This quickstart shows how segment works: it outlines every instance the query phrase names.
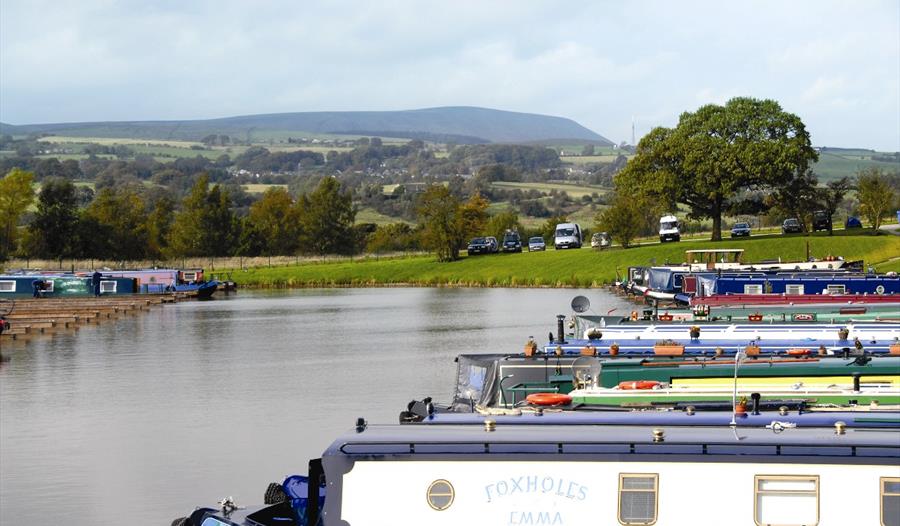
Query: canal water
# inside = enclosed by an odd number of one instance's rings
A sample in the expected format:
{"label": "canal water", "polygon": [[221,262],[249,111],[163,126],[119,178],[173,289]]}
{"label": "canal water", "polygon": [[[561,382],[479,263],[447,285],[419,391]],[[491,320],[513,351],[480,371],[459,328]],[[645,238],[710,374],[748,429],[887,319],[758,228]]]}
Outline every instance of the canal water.
{"label": "canal water", "polygon": [[240,504],[260,504],[267,484],[294,473],[305,473],[308,459],[319,455],[337,435],[351,428],[359,416],[373,423],[394,423],[410,399],[428,396],[448,402],[454,388],[456,354],[472,352],[519,352],[531,334],[541,343],[556,326],[555,314],[570,314],[570,300],[579,293],[590,297],[595,313],[630,312],[631,305],[600,290],[380,288],[376,289],[326,289],[273,292],[246,292],[205,302],[182,302],[118,320],[1,349],[11,359],[0,366],[0,525],[168,524],[177,517],[231,495]]}

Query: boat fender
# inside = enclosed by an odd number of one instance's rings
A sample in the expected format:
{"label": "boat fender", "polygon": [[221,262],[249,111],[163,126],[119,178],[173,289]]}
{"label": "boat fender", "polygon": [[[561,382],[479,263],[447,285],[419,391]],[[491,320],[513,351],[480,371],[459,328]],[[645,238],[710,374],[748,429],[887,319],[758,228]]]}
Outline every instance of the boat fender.
{"label": "boat fender", "polygon": [[657,381],[643,380],[639,380],[637,381],[623,381],[618,384],[618,388],[624,390],[644,390],[657,388],[661,383]]}
{"label": "boat fender", "polygon": [[545,406],[565,405],[571,403],[572,397],[568,395],[559,393],[532,393],[525,398],[527,402],[534,405]]}
{"label": "boat fender", "polygon": [[794,349],[788,349],[787,351],[787,355],[792,356],[804,356],[812,354],[810,349],[802,349],[796,348]]}

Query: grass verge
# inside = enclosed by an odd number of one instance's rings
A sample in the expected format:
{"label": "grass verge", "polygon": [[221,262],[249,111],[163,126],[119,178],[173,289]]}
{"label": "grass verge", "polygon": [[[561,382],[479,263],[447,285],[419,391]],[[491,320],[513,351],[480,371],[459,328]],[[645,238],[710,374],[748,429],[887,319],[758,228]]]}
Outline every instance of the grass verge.
{"label": "grass verge", "polygon": [[622,273],[629,266],[684,261],[684,250],[715,248],[745,248],[744,261],[781,258],[785,261],[805,260],[808,241],[810,256],[820,258],[830,255],[842,256],[846,259],[863,259],[867,265],[874,265],[879,271],[900,270],[900,235],[860,235],[754,238],[716,243],[697,241],[643,246],[625,250],[615,249],[601,252],[588,249],[465,257],[456,262],[438,263],[433,256],[417,256],[375,260],[327,262],[234,271],[233,277],[242,287],[270,288],[341,286],[387,286],[396,285],[495,287],[595,287],[614,281],[617,269]]}

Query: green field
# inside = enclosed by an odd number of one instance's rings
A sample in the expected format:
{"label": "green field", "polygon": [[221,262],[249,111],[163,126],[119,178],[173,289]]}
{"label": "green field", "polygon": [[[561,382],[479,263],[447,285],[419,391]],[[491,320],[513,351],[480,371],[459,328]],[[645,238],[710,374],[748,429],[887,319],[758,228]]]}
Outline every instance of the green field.
{"label": "green field", "polygon": [[745,248],[745,261],[781,258],[786,261],[805,259],[807,241],[812,256],[822,258],[829,255],[840,255],[848,259],[861,259],[881,271],[896,270],[900,265],[900,236],[859,234],[859,235],[763,238],[721,242],[695,241],[638,247],[626,250],[616,249],[601,252],[589,249],[465,257],[453,263],[438,263],[433,256],[420,256],[391,259],[346,261],[235,271],[234,277],[243,286],[258,287],[357,286],[372,286],[398,284],[429,286],[572,287],[596,287],[611,282],[629,266],[684,261],[684,250],[716,248]]}
{"label": "green field", "polygon": [[900,163],[894,162],[887,162],[871,159],[880,153],[867,150],[837,149],[819,151],[819,160],[813,167],[813,171],[818,175],[821,182],[825,182],[846,176],[851,177],[856,175],[859,170],[872,167],[880,168],[888,172],[895,172],[900,173]]}
{"label": "green field", "polygon": [[245,184],[241,185],[245,192],[252,194],[261,194],[265,193],[269,189],[278,187],[286,189],[289,187],[285,184]]}
{"label": "green field", "polygon": [[565,192],[571,197],[575,199],[579,199],[585,195],[591,195],[594,193],[601,195],[610,191],[610,189],[594,185],[580,185],[562,182],[554,182],[541,183],[509,182],[492,182],[492,186],[508,190],[513,189],[519,189],[524,191],[535,190],[547,195],[553,190],[560,192]]}
{"label": "green field", "polygon": [[358,210],[356,215],[355,222],[356,224],[369,223],[373,223],[379,226],[398,223],[414,224],[407,221],[394,217],[389,216],[382,214],[371,208],[366,207]]}

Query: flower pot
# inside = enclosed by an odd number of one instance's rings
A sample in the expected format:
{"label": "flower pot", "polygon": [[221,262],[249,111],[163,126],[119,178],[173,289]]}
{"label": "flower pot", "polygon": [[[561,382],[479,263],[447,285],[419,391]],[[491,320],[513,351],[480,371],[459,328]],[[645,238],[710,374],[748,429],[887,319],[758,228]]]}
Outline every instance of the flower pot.
{"label": "flower pot", "polygon": [[587,345],[589,346],[582,347],[580,350],[580,355],[583,356],[596,356],[597,352],[596,353],[596,349],[597,348],[592,345]]}
{"label": "flower pot", "polygon": [[609,355],[612,356],[617,356],[619,352],[619,346],[617,343],[613,343],[609,348]]}
{"label": "flower pot", "polygon": [[661,356],[680,356],[684,354],[685,345],[677,344],[655,344],[654,347],[654,354]]}
{"label": "flower pot", "polygon": [[760,346],[756,345],[749,345],[745,347],[745,352],[747,356],[759,356],[761,352]]}
{"label": "flower pot", "polygon": [[746,413],[746,405],[747,404],[738,402],[734,407],[734,413],[737,415],[745,415]]}

